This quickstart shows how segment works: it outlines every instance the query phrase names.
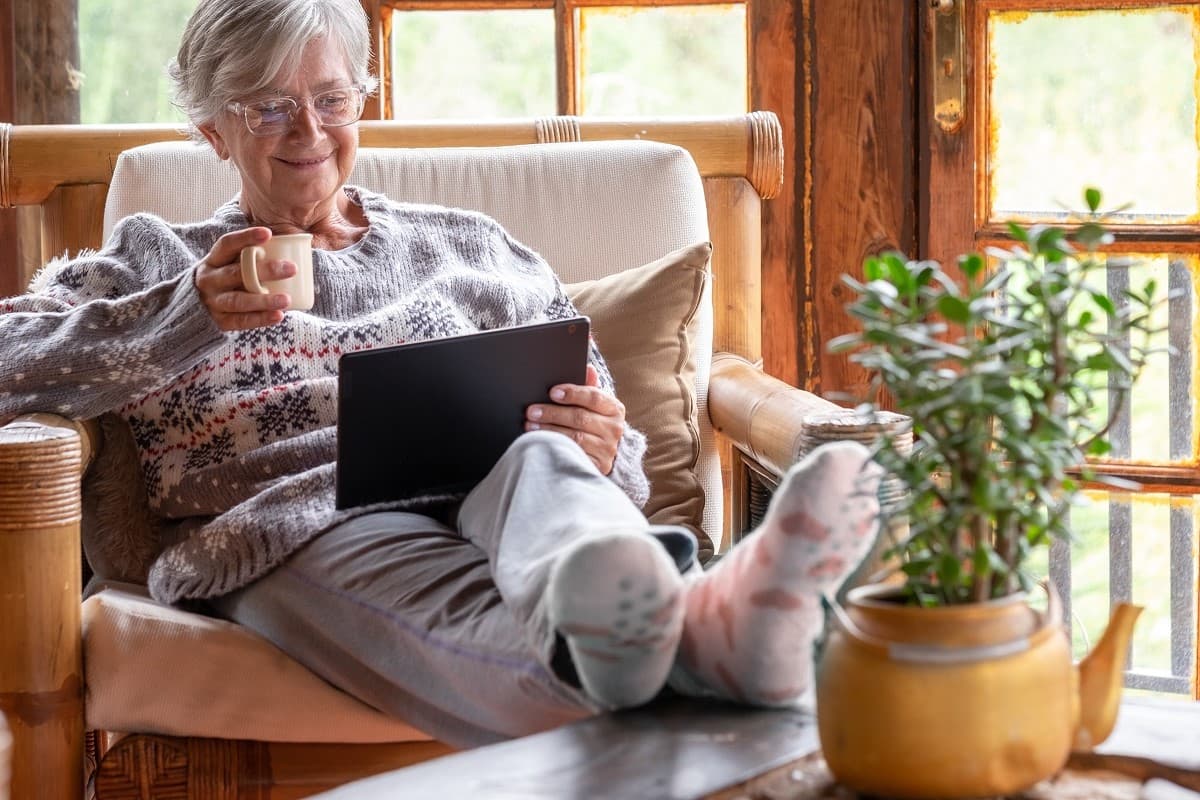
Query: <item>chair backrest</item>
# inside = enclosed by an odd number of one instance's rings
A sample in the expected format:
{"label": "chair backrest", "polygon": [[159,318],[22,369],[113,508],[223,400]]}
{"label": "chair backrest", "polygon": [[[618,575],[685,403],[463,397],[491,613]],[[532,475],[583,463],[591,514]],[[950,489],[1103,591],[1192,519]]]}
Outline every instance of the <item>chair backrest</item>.
{"label": "chair backrest", "polygon": [[[518,240],[540,252],[566,282],[597,278],[651,261],[676,248],[709,239],[703,185],[688,151],[672,145],[646,141],[604,141],[477,148],[361,148],[349,182],[402,201],[427,203],[481,211],[498,220]],[[207,219],[215,208],[240,191],[239,177],[229,162],[221,162],[208,145],[188,142],[163,142],[129,149],[118,158],[105,208],[103,237],[107,238],[116,221],[136,211],[150,211],[174,223]]]}
{"label": "chair backrest", "polygon": [[[535,144],[498,147],[407,148],[361,148],[350,183],[383,193],[396,200],[437,204],[481,211],[497,219],[514,237],[541,253],[566,283],[597,279],[649,263],[678,248],[709,240],[704,184],[689,151],[673,145],[637,140]],[[104,212],[105,239],[118,219],[138,211],[149,211],[175,223],[201,220],[239,191],[239,179],[233,168],[219,160],[208,146],[176,141],[150,144],[124,151],[115,166]],[[713,315],[710,291],[706,288],[694,324],[696,422],[699,428],[700,454],[696,469],[705,497],[702,527],[715,544],[720,542],[723,519],[720,463],[706,405],[713,339]]]}

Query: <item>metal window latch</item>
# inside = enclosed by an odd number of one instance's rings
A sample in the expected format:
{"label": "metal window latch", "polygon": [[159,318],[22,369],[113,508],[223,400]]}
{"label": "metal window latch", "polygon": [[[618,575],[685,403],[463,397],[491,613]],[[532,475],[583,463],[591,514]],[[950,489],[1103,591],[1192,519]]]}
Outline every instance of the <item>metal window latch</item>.
{"label": "metal window latch", "polygon": [[944,133],[953,134],[961,128],[965,117],[966,87],[965,50],[965,39],[963,19],[963,7],[966,0],[929,0],[932,11],[932,53],[934,61],[932,71],[933,118]]}

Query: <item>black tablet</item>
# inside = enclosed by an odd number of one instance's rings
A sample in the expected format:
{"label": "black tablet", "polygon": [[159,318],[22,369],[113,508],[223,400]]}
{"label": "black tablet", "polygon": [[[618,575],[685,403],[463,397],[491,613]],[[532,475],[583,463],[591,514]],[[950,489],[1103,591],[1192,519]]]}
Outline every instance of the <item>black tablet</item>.
{"label": "black tablet", "polygon": [[549,389],[559,383],[585,383],[590,322],[586,317],[573,318],[343,354],[339,361],[336,507],[347,508],[417,496],[468,491],[484,477],[515,438],[524,432],[525,410],[530,404],[549,402]]}

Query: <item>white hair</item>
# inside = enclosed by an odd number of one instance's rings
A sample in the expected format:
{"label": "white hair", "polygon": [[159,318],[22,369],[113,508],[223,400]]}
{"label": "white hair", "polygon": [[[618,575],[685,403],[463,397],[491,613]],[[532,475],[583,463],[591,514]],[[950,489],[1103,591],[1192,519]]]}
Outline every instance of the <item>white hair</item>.
{"label": "white hair", "polygon": [[370,46],[370,24],[359,0],[200,0],[185,29],[178,53],[167,68],[174,88],[174,100],[195,127],[212,122],[230,101],[268,92],[276,76],[296,70],[305,46],[314,39],[329,38],[343,55],[353,81],[371,94],[378,82],[369,72]]}

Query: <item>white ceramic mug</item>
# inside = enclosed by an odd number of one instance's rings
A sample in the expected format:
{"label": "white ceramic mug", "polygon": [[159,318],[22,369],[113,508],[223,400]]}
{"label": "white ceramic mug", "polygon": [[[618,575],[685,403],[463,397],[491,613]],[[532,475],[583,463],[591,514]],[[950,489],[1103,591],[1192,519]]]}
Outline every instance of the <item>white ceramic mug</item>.
{"label": "white ceramic mug", "polygon": [[[311,233],[272,236],[265,244],[243,248],[240,255],[242,283],[248,292],[263,294],[286,293],[292,298],[288,309],[303,310],[311,309],[314,303]],[[294,276],[279,280],[260,282],[258,275],[258,263],[271,260],[286,260],[295,264],[297,271]]]}

